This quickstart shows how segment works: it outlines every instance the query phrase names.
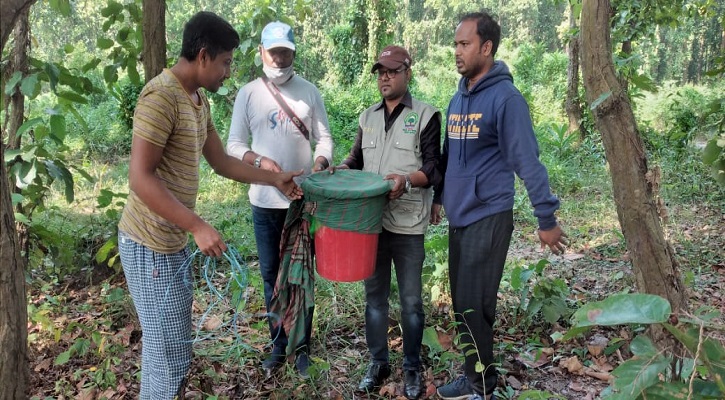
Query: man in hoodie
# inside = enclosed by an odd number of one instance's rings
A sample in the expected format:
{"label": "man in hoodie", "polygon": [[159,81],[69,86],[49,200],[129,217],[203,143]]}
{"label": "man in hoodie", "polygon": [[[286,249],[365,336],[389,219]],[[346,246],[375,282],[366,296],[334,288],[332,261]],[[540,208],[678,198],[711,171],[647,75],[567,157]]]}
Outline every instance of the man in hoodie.
{"label": "man in hoodie", "polygon": [[[263,29],[259,48],[264,75],[241,88],[236,97],[227,145],[228,153],[248,164],[264,170],[275,171],[304,169],[304,176],[326,169],[332,160],[333,144],[328,125],[326,110],[319,90],[310,82],[295,74],[293,67],[296,47],[292,27],[277,20],[268,24]],[[264,283],[265,305],[269,312],[280,263],[280,244],[282,232],[290,200],[274,187],[252,184],[248,193],[251,205],[260,268]],[[269,325],[273,346],[271,353],[261,364],[268,373],[282,365],[285,359],[288,340],[281,325],[273,326],[274,320],[270,318]],[[295,366],[302,377],[306,377],[309,364],[309,343],[312,327],[312,312],[306,320],[306,334],[302,344],[296,350]]]}
{"label": "man in hoodie", "polygon": [[443,399],[491,399],[497,382],[497,371],[493,364],[493,329],[498,291],[513,229],[514,173],[523,180],[538,221],[538,233],[542,248],[548,245],[554,254],[562,254],[568,241],[555,216],[560,201],[551,193],[546,168],[540,163],[538,146],[534,133],[527,103],[515,86],[507,65],[494,59],[500,40],[500,25],[486,12],[466,14],[462,17],[455,31],[455,55],[457,71],[462,75],[457,92],[450,101],[441,163],[445,181],[436,192],[431,222],[439,224],[441,198],[449,223],[449,275],[453,305],[464,352],[464,374],[450,383],[438,388],[438,395]]}

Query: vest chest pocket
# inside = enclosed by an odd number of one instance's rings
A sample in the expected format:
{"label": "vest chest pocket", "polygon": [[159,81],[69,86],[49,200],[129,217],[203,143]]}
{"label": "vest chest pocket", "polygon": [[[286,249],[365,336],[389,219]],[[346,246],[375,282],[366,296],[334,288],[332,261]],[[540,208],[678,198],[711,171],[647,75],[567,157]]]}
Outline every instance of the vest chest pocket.
{"label": "vest chest pocket", "polygon": [[396,149],[400,151],[410,151],[419,152],[419,143],[418,136],[413,134],[399,134],[394,138],[394,142],[393,144]]}
{"label": "vest chest pocket", "polygon": [[366,165],[373,162],[377,145],[377,140],[371,135],[367,136],[363,135],[361,143],[361,148]]}

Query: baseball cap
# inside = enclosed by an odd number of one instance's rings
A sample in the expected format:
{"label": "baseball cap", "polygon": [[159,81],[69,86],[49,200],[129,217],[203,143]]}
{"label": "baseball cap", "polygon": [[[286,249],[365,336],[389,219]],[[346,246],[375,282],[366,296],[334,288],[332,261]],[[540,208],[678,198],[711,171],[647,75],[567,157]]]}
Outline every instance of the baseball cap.
{"label": "baseball cap", "polygon": [[269,23],[265,26],[262,32],[261,37],[262,46],[266,49],[270,49],[280,47],[288,48],[294,51],[295,49],[294,38],[294,34],[291,27],[288,25],[279,21]]}
{"label": "baseball cap", "polygon": [[380,54],[377,61],[373,66],[371,72],[374,72],[382,66],[392,70],[398,69],[402,66],[409,68],[412,64],[412,58],[405,48],[398,46],[391,45],[384,48]]}

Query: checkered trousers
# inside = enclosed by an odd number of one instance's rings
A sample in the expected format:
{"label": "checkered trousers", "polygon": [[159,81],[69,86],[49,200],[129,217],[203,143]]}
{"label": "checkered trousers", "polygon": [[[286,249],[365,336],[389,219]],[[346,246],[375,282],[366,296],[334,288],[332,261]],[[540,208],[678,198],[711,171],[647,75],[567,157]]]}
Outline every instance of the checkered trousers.
{"label": "checkered trousers", "polygon": [[164,254],[155,252],[133,241],[124,232],[119,232],[119,249],[125,276],[142,328],[141,400],[161,400],[172,399],[182,391],[190,365],[192,353],[192,343],[191,339],[192,323],[191,319],[193,292],[193,283],[191,265],[188,261],[190,254],[188,248],[173,254]]}

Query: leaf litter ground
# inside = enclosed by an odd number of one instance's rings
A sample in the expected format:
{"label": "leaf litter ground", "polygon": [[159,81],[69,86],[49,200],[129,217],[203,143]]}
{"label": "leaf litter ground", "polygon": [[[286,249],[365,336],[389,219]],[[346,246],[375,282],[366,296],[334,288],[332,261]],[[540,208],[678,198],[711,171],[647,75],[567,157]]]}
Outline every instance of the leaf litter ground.
{"label": "leaf litter ground", "polygon": [[[276,399],[404,399],[400,363],[402,345],[397,321],[391,318],[389,334],[393,374],[378,392],[366,395],[356,394],[354,389],[364,373],[368,358],[364,334],[364,304],[347,304],[343,297],[319,306],[312,348],[312,379],[304,380],[297,375],[290,362],[269,377],[258,368],[269,343],[267,323],[262,314],[261,290],[250,284],[246,293],[245,317],[234,335],[224,332],[195,344],[187,398]],[[29,356],[31,375],[31,396],[41,399],[137,399],[141,341],[140,330],[130,301],[111,301],[125,286],[122,274],[113,274],[111,269],[96,266],[92,279],[85,277],[69,284],[30,289]],[[629,357],[626,343],[637,334],[628,327],[598,328],[577,339],[562,343],[551,339],[552,334],[566,331],[566,327],[536,319],[523,330],[511,311],[519,305],[519,295],[509,288],[503,287],[499,295],[499,320],[496,328],[497,352],[502,357],[498,398],[516,398],[524,390],[544,390],[568,399],[596,399],[608,383],[612,370]],[[573,304],[601,300],[610,294],[634,290],[633,274],[626,249],[620,238],[599,242],[591,239],[602,232],[570,233],[573,241],[566,254],[559,257],[540,252],[531,234],[514,237],[509,258],[524,264],[548,257],[551,263],[545,270],[545,276],[564,278],[570,290],[569,302]],[[667,228],[683,272],[690,293],[691,309],[707,306],[722,313],[716,322],[723,327],[725,272],[725,214],[714,208],[695,206],[672,211],[682,222],[670,224]],[[458,354],[454,347],[455,329],[450,322],[450,305],[445,300],[428,306],[426,326],[433,327],[443,353],[431,354],[424,345],[426,398],[436,398],[435,387],[449,381],[458,371],[461,358],[444,356]],[[195,317],[202,313],[204,305],[199,300],[195,304]],[[216,321],[211,317],[206,322],[213,333]],[[723,341],[722,331],[711,334]],[[338,319],[330,318],[329,306]],[[230,316],[221,314],[218,323]]]}

